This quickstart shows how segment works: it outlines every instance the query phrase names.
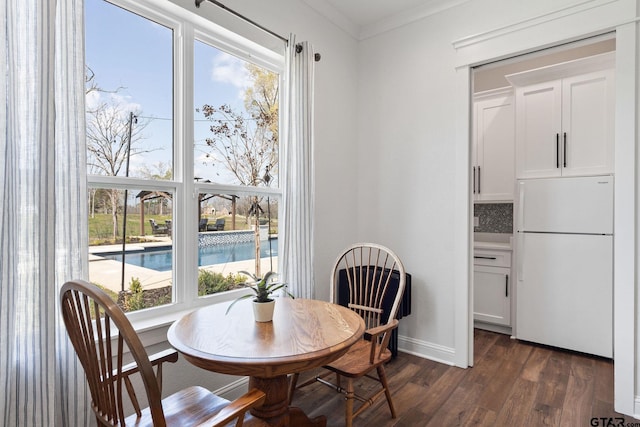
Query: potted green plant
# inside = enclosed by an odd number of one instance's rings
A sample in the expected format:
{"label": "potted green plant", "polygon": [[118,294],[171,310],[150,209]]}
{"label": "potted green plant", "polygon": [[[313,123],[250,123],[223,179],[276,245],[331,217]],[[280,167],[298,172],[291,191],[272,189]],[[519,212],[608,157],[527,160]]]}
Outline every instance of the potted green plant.
{"label": "potted green plant", "polygon": [[[271,280],[276,273],[270,271],[260,278],[255,275],[245,271],[238,272],[244,274],[253,279],[253,282],[240,284],[251,289],[253,293],[243,295],[232,302],[227,309],[226,314],[239,301],[253,297],[253,307],[255,320],[259,322],[267,322],[272,321],[275,302],[271,295],[276,291],[282,289],[286,286],[284,283],[276,282]],[[295,298],[285,288],[284,291],[289,297]]]}

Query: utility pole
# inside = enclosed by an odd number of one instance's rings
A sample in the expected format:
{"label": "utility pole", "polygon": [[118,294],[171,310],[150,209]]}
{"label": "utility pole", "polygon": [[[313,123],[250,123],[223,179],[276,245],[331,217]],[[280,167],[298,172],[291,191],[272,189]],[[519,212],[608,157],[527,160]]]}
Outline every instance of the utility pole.
{"label": "utility pole", "polygon": [[[122,247],[122,259],[121,282],[121,292],[125,292],[125,266],[126,244],[126,230],[127,212],[127,208],[128,190],[125,188],[124,195],[123,220]],[[134,119],[137,124],[137,116],[130,112],[128,128],[128,136],[126,158],[125,177],[129,176],[130,153],[132,133],[132,129],[134,121]]]}

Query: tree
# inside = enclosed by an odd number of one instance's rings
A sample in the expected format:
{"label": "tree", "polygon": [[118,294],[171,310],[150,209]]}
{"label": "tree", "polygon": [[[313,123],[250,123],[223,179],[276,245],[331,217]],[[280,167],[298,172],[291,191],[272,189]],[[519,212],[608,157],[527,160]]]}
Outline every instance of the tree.
{"label": "tree", "polygon": [[[132,111],[134,118],[132,123],[127,107],[117,101],[102,103],[93,109],[87,111],[87,136],[88,164],[99,174],[110,176],[116,176],[120,175],[126,163],[127,155],[132,156],[153,151],[154,150],[144,147],[139,143],[145,138],[143,132],[150,121],[143,119],[139,119],[140,110]],[[132,141],[129,145],[129,133]]]}
{"label": "tree", "polygon": [[85,95],[95,92],[96,93],[116,93],[124,87],[119,87],[114,90],[106,90],[99,86],[96,80],[95,72],[87,65],[85,65]]}
{"label": "tree", "polygon": [[171,180],[173,176],[173,171],[171,165],[167,163],[161,161],[151,165],[151,169],[148,165],[143,165],[139,168],[138,172],[140,176],[146,179],[163,180]]}
{"label": "tree", "polygon": [[[99,86],[96,80],[95,72],[87,65],[85,65],[85,96],[90,96],[97,95],[101,93],[116,93],[123,88],[119,87],[112,91],[106,90]],[[93,188],[89,188],[89,200],[90,212],[92,219],[95,215],[96,201],[96,194],[99,189]],[[96,174],[98,173],[95,167],[88,163],[88,174]]]}
{"label": "tree", "polygon": [[[116,176],[120,175],[128,157],[132,157],[139,154],[153,151],[153,149],[143,148],[140,143],[144,137],[143,132],[149,121],[137,119],[140,115],[140,110],[129,112],[127,107],[114,97],[110,97],[107,101],[100,102],[96,107],[87,109],[86,113],[87,123],[86,131],[87,135],[87,165],[93,173],[111,176]],[[111,209],[113,220],[113,239],[117,237],[118,229],[117,210],[119,203],[120,191],[115,189],[110,191],[111,199]]]}
{"label": "tree", "polygon": [[[242,112],[235,112],[227,103],[216,108],[206,103],[202,108],[203,115],[212,122],[210,129],[213,135],[205,141],[211,152],[206,156],[221,164],[235,176],[239,184],[247,186],[269,186],[272,181],[272,174],[277,173],[279,150],[279,132],[278,75],[251,64],[246,65],[252,84],[245,90],[244,102],[246,118]],[[255,221],[256,275],[260,277],[260,242],[259,215],[262,210],[259,197],[255,196],[251,198],[250,214],[255,217]]]}
{"label": "tree", "polygon": [[[277,147],[279,140],[279,88],[278,75],[252,64],[247,64],[247,69],[254,84],[246,89],[244,101],[246,110],[250,113],[252,117],[259,117],[272,134],[274,143]],[[277,166],[277,161],[273,166]]]}
{"label": "tree", "polygon": [[222,163],[225,168],[234,175],[241,185],[255,186],[261,184],[266,173],[277,174],[278,162],[279,136],[278,126],[279,122],[279,96],[278,75],[255,65],[246,63],[246,67],[252,84],[244,91],[244,112],[235,111],[226,103],[217,108],[207,104],[202,107],[203,116],[212,122],[210,129],[214,136],[206,139],[206,144],[211,150],[207,157],[218,163]]}

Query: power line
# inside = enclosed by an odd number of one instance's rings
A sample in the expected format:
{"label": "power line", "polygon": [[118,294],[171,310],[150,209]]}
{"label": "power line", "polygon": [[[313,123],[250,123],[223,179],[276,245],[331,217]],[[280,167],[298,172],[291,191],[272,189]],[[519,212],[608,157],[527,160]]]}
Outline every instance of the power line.
{"label": "power line", "polygon": [[154,117],[150,116],[143,116],[139,115],[138,118],[156,120],[162,120],[171,121],[174,119],[172,118]]}

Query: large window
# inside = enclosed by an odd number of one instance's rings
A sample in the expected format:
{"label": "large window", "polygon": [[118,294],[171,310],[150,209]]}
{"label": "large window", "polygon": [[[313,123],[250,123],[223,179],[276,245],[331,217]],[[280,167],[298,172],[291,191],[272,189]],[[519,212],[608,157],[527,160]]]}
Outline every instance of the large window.
{"label": "large window", "polygon": [[140,316],[154,316],[158,309],[182,308],[224,296],[248,279],[241,270],[260,276],[269,271],[278,271],[279,143],[279,89],[282,54],[274,54],[168,3],[148,8],[145,2],[86,0],[86,93],[88,197],[89,219],[90,280],[108,290],[126,311],[137,311]]}

